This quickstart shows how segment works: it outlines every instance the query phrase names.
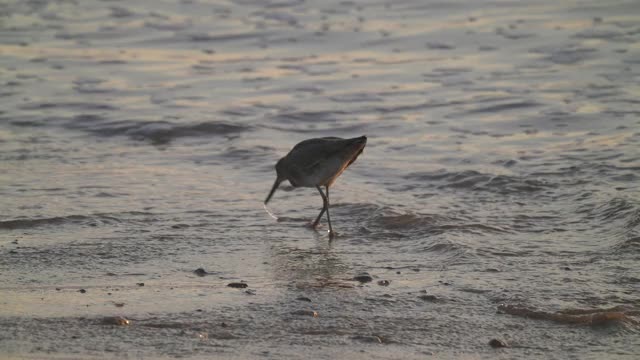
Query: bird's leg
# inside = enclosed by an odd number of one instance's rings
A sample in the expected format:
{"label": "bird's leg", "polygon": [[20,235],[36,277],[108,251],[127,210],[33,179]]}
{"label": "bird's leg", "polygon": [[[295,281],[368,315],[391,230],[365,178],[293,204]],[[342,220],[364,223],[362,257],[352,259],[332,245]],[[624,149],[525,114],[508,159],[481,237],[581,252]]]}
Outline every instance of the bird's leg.
{"label": "bird's leg", "polygon": [[333,232],[330,219],[329,208],[329,185],[325,186],[326,190],[326,210],[329,227],[329,237],[331,241],[335,235],[334,230]]}
{"label": "bird's leg", "polygon": [[313,222],[312,227],[315,229],[318,225],[321,218],[324,213],[324,212],[328,210],[328,200],[327,198],[319,186],[316,186],[323,200],[323,207],[321,211],[315,221]]}

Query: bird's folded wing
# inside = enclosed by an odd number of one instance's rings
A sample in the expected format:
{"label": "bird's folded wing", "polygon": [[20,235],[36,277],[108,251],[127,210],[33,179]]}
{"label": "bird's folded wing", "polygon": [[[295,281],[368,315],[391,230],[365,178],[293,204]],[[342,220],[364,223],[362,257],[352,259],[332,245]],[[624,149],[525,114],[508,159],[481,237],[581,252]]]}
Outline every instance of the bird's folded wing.
{"label": "bird's folded wing", "polygon": [[341,153],[348,144],[348,142],[342,139],[336,138],[321,138],[319,139],[312,139],[301,142],[291,150],[287,157],[290,164],[295,164],[297,168],[306,172],[310,171],[330,159],[340,157]]}

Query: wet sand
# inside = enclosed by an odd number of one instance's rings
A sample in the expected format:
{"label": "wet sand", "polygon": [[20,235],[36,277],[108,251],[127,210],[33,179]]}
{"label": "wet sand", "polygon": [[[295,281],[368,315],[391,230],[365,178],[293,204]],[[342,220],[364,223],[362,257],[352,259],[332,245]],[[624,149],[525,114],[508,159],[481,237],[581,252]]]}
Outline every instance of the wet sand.
{"label": "wet sand", "polygon": [[[635,359],[639,357],[640,261],[640,7],[636,1],[529,2],[335,1],[12,1],[0,7],[0,359],[184,358],[439,359]],[[338,237],[330,243],[324,220],[317,232],[306,227],[323,205],[315,189],[294,189],[284,183],[269,204],[277,222],[261,206],[275,178],[274,164],[298,142],[316,136],[368,137],[366,149],[331,189],[331,218]]]}

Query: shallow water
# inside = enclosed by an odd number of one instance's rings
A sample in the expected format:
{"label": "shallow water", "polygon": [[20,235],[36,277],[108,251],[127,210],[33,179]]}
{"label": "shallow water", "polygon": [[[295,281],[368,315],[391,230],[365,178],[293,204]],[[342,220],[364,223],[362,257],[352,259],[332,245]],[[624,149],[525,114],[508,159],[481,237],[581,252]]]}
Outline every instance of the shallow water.
{"label": "shallow water", "polygon": [[[0,356],[25,358],[208,357],[339,358],[636,358],[639,354],[640,272],[640,6],[634,1],[564,3],[551,1],[508,2],[364,1],[9,1],[0,6],[0,241]],[[354,137],[368,135],[366,150],[331,188],[331,216],[338,238],[329,243],[325,221],[317,233],[304,226],[318,214],[322,202],[316,190],[282,186],[268,205],[279,218],[276,222],[261,206],[275,178],[274,163],[301,139],[326,136]],[[108,316],[129,318],[130,326],[110,325]],[[494,349],[487,344],[494,338],[508,342],[510,348]],[[367,272],[373,280],[363,284],[352,278]],[[246,281],[247,289],[230,288],[227,283]]]}

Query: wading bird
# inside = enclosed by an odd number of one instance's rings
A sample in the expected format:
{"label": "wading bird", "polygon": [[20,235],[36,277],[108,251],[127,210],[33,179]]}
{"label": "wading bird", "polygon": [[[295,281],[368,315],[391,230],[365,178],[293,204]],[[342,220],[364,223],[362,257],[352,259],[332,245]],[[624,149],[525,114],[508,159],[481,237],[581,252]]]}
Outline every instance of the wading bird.
{"label": "wading bird", "polygon": [[[282,181],[288,180],[293,187],[316,187],[323,199],[323,207],[315,221],[310,225],[315,229],[326,210],[330,240],[336,235],[332,229],[329,212],[329,188],[343,171],[354,162],[364,149],[367,139],[365,135],[357,138],[344,139],[336,137],[329,137],[309,139],[299,143],[284,157],[277,162],[275,167],[277,176],[272,188],[264,202],[265,207]],[[321,186],[325,186],[326,194],[322,191]]]}

